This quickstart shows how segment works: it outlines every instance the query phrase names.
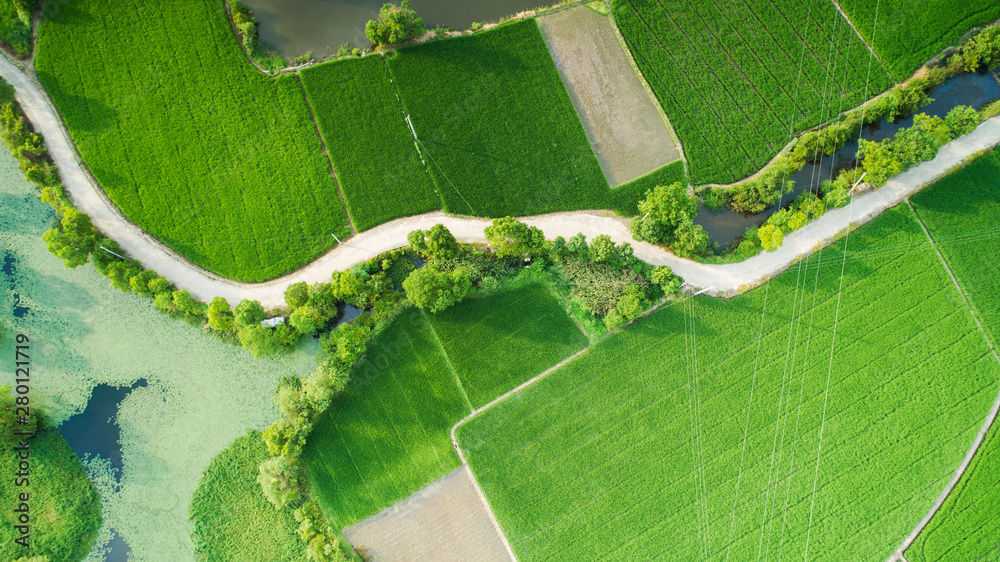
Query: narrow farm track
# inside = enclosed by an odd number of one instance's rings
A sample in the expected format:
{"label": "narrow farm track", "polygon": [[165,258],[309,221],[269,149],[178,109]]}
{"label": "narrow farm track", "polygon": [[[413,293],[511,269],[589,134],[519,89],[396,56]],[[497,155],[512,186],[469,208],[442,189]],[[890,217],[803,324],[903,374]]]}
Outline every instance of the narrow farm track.
{"label": "narrow farm track", "polygon": [[[0,58],[0,75],[15,87],[17,99],[37,131],[42,134],[62,176],[66,191],[79,209],[91,216],[95,225],[106,235],[120,243],[128,254],[196,297],[205,300],[221,295],[234,304],[244,298],[257,300],[266,307],[281,306],[287,285],[301,281],[310,283],[328,280],[332,271],[345,269],[385,251],[405,246],[407,234],[416,229],[428,229],[436,223],[444,224],[462,242],[486,242],[482,230],[491,223],[488,219],[456,217],[437,212],[397,219],[356,235],[299,271],[265,283],[245,284],[224,279],[190,263],[128,221],[83,171],[57,114],[39,88],[20,70],[5,58]],[[559,236],[568,238],[580,232],[590,238],[607,233],[616,243],[630,242],[637,257],[653,265],[668,265],[691,285],[698,288],[713,288],[721,295],[731,296],[765,281],[839,236],[847,226],[863,224],[944,175],[971,155],[1000,144],[1000,116],[979,125],[974,132],[943,146],[937,157],[893,178],[882,188],[856,197],[850,206],[830,211],[805,227],[786,236],[783,245],[774,252],[762,254],[739,263],[727,264],[702,264],[679,258],[658,247],[632,239],[627,220],[604,211],[583,211],[524,217],[524,222],[542,229],[550,239]]]}

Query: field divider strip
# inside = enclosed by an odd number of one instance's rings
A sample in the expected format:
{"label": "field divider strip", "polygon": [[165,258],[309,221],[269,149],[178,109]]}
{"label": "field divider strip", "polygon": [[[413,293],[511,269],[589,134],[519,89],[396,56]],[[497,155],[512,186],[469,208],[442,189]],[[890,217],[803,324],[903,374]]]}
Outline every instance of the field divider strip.
{"label": "field divider strip", "polygon": [[[921,519],[913,530],[893,553],[888,560],[900,560],[905,562],[905,552],[911,545],[938,511],[961,479],[977,452],[997,417],[1000,412],[1000,390],[971,446],[949,482],[926,515]],[[924,224],[908,198],[906,202],[921,228],[926,235],[945,269],[949,275],[969,313],[972,317],[996,360],[1000,363],[1000,357],[965,295],[958,281],[944,257],[937,247],[933,238]]]}
{"label": "field divider strip", "polygon": [[344,208],[350,230],[352,235],[356,235],[358,232],[353,218],[340,184],[329,148],[326,144],[319,126],[317,116],[300,74],[295,72],[296,79],[297,79],[313,123],[330,166],[331,174],[339,197]]}
{"label": "field divider strip", "polygon": [[437,347],[445,361],[452,375],[457,386],[461,393],[466,404],[471,412],[476,412],[459,377],[456,370],[453,365],[447,352],[444,347],[436,330],[425,312],[421,309],[421,313],[430,331],[434,338]]}
{"label": "field divider strip", "polygon": [[844,11],[836,0],[830,0],[834,6],[841,15],[848,23],[862,42],[868,49],[893,81],[896,86],[900,85],[895,76],[876,53],[871,45],[867,41]]}

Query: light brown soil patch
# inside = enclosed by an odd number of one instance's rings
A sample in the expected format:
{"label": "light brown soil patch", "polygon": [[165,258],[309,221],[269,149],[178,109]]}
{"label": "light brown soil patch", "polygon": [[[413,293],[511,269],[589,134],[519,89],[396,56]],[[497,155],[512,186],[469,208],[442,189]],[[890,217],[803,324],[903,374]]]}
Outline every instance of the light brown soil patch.
{"label": "light brown soil patch", "polygon": [[614,187],[635,179],[679,158],[680,154],[661,116],[632,67],[616,36],[609,18],[582,5],[538,18],[539,27],[579,116],[609,184]]}
{"label": "light brown soil patch", "polygon": [[489,516],[487,508],[477,493],[465,468],[459,468],[404,500],[363,521],[344,530],[344,536],[355,547],[363,546],[376,562],[414,561],[452,561],[505,562],[511,559]]}

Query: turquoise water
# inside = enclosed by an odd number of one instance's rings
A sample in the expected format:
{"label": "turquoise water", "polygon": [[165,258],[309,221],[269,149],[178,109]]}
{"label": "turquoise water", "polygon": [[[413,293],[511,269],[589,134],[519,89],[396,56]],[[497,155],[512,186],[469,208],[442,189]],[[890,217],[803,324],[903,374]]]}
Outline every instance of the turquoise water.
{"label": "turquoise water", "polygon": [[[56,222],[53,212],[37,198],[37,191],[23,179],[9,153],[0,149],[0,329],[0,357],[13,356],[12,333],[24,333],[32,339],[32,402],[46,407],[56,424],[84,411],[93,390],[100,385],[127,387],[144,378],[148,385],[132,389],[109,414],[120,431],[120,459],[111,443],[100,443],[84,461],[102,493],[105,526],[90,559],[104,560],[115,531],[131,550],[130,560],[193,560],[187,507],[202,471],[214,455],[250,428],[263,429],[278,417],[272,396],[278,380],[288,374],[304,375],[314,369],[315,344],[309,342],[289,356],[258,361],[239,348],[221,342],[196,328],[157,313],[146,299],[116,291],[89,264],[70,271],[48,252],[39,237]],[[14,376],[6,359],[0,372],[0,384],[8,384]]]}

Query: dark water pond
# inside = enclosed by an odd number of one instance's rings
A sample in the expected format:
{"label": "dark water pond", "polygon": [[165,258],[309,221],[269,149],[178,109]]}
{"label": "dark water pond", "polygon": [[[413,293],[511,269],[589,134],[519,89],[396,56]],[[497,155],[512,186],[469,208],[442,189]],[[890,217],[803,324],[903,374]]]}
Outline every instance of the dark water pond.
{"label": "dark water pond", "polygon": [[[848,143],[833,155],[808,164],[792,176],[795,186],[793,192],[784,196],[781,201],[762,213],[748,216],[733,212],[727,208],[717,211],[709,211],[703,203],[699,204],[699,213],[694,222],[704,227],[711,240],[723,248],[745,232],[748,227],[762,224],[783,204],[787,204],[807,189],[816,190],[822,182],[836,176],[840,171],[856,166],[855,160],[859,142],[855,140]],[[954,106],[963,105],[977,108],[990,101],[1000,99],[1000,83],[991,74],[999,69],[990,72],[969,73],[958,76],[947,81],[929,95],[934,101],[917,111],[933,116],[944,117]],[[878,141],[894,136],[897,131],[913,125],[913,116],[894,123],[886,121],[864,126],[860,137],[870,141]]]}
{"label": "dark water pond", "polygon": [[[245,4],[252,9],[260,24],[259,33],[262,40],[276,47],[287,57],[294,57],[311,50],[318,57],[330,55],[345,41],[359,48],[371,47],[363,32],[367,20],[378,18],[379,8],[389,0],[244,0]],[[442,25],[464,31],[474,22],[492,21],[546,4],[537,0],[411,0],[412,6],[424,21],[427,30]]]}
{"label": "dark water pond", "polygon": [[16,318],[24,318],[30,311],[29,307],[21,306],[21,296],[18,291],[17,282],[17,259],[13,254],[5,251],[3,257],[3,262],[0,271],[7,280],[8,287],[12,294],[13,306],[13,316]]}
{"label": "dark water pond", "polygon": [[[120,439],[120,431],[116,419],[120,404],[133,389],[147,386],[146,379],[140,379],[132,385],[118,387],[102,384],[94,388],[84,411],[67,419],[59,428],[74,452],[81,458],[98,456],[110,461],[115,479],[120,480],[123,463]],[[131,549],[122,537],[112,528],[113,537],[106,546],[105,562],[127,562]]]}

